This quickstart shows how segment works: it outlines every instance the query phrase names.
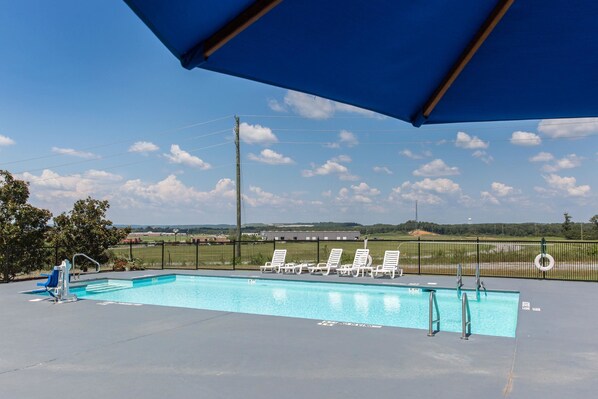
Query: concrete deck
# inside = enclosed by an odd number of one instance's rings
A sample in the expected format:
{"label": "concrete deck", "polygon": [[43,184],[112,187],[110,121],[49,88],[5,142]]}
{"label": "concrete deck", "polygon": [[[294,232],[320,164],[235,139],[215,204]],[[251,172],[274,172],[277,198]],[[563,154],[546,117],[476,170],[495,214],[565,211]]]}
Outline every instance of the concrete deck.
{"label": "concrete deck", "polygon": [[[460,334],[443,332],[430,339],[424,330],[385,327],[378,329],[338,325],[326,328],[311,320],[155,306],[100,305],[92,300],[57,305],[48,301],[30,302],[34,297],[18,292],[35,288],[35,281],[0,284],[0,398],[13,399],[40,397],[81,398],[360,398],[434,397],[453,398],[593,398],[598,390],[598,321],[594,307],[598,302],[598,284],[592,283],[484,278],[488,290],[520,290],[521,300],[542,311],[520,310],[516,339],[473,335],[469,341],[460,340]],[[436,282],[440,286],[454,287],[455,277],[405,276],[392,281],[380,278],[378,282],[399,284]],[[128,278],[141,275],[163,273],[157,270],[125,273],[103,273],[101,277]],[[338,276],[318,277],[303,274],[299,276],[266,275],[271,278],[340,280]],[[260,273],[199,271],[198,274],[255,276]],[[371,282],[370,277],[360,278],[341,278],[343,282]],[[473,287],[473,278],[465,278],[466,287]]]}

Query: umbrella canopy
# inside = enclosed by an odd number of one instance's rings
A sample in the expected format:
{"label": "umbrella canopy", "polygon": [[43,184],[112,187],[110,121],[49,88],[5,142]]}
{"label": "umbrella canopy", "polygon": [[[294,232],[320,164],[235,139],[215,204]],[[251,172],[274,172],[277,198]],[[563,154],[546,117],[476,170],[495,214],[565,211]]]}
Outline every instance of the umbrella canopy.
{"label": "umbrella canopy", "polygon": [[196,67],[241,77],[311,94],[367,109],[419,125],[432,123],[597,116],[598,110],[598,2],[594,0],[453,0],[414,1],[410,0],[235,0],[124,0],[187,69]]}

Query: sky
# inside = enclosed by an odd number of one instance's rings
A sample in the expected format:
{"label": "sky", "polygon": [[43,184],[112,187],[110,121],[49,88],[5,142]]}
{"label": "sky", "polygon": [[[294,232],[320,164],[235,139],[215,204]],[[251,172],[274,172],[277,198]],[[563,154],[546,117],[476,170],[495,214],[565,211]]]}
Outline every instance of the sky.
{"label": "sky", "polygon": [[234,115],[241,117],[241,179],[243,223],[347,222],[396,224],[415,219],[416,200],[419,220],[440,223],[487,223],[562,222],[565,211],[577,222],[587,221],[598,212],[598,118],[449,124],[415,128],[404,122],[329,100],[203,70],[187,71],[122,1],[32,0],[0,0],[0,168],[30,183],[30,202],[57,215],[71,209],[76,200],[88,197],[110,200],[109,219],[118,224],[232,224],[236,223]]}

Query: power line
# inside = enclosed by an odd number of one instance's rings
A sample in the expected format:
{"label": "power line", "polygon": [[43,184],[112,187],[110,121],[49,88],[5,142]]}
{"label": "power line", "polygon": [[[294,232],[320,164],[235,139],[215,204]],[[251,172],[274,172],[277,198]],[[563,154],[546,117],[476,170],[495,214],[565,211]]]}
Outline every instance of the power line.
{"label": "power line", "polygon": [[[117,165],[102,167],[103,170],[110,170],[144,163],[149,162],[155,160],[152,158]],[[221,143],[203,147],[195,148],[186,152],[193,153],[202,150],[213,148],[230,144],[231,142],[230,140]],[[69,164],[64,164],[38,169],[29,170],[20,172],[16,172],[16,174],[21,174],[34,172],[38,171],[42,171],[48,169],[55,168],[63,166],[69,166],[74,163],[67,163]],[[72,174],[68,175],[62,175],[54,177],[43,179],[36,179],[35,182],[39,182],[58,179],[66,177],[76,177],[81,176],[78,174]],[[84,162],[97,161],[98,159],[88,160],[82,161]],[[210,168],[211,169],[215,169],[223,166],[219,166]],[[121,155],[123,154],[116,154]]]}
{"label": "power line", "polygon": [[[189,129],[195,127],[204,125],[226,119],[232,117],[232,115],[229,115],[217,118],[212,120],[194,123],[158,132],[149,136],[151,138],[158,137]],[[127,139],[125,140],[121,140],[82,148],[81,151],[88,151],[125,143],[133,143],[140,140],[138,139]],[[66,154],[49,154],[51,155],[46,155],[6,162],[1,162],[0,165],[7,165],[21,163],[25,162],[51,158],[61,156]],[[230,130],[229,128],[216,133],[219,133]],[[206,137],[204,136],[196,136],[199,137]],[[208,134],[207,136],[212,134]]]}

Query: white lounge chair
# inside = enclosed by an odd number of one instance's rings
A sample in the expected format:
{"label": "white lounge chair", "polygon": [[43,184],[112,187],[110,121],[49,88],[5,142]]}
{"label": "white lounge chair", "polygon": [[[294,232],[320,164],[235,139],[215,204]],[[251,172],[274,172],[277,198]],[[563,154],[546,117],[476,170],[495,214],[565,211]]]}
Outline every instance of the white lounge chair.
{"label": "white lounge chair", "polygon": [[341,257],[343,250],[339,248],[335,248],[330,251],[328,261],[325,263],[318,263],[317,265],[308,267],[308,270],[311,274],[318,273],[318,272],[324,275],[328,275],[332,272],[336,270],[340,265]]}
{"label": "white lounge chair", "polygon": [[273,254],[272,261],[266,262],[264,266],[259,266],[262,273],[267,271],[272,272],[279,272],[281,267],[285,265],[285,261],[287,249],[281,249],[279,250],[275,250]]}
{"label": "white lounge chair", "polygon": [[366,271],[371,271],[371,259],[369,255],[369,249],[358,249],[355,253],[353,264],[349,264],[341,265],[337,270],[337,275],[351,275],[358,276],[360,272],[365,274]]}
{"label": "white lounge chair", "polygon": [[385,251],[384,259],[382,265],[377,265],[374,269],[373,267],[371,273],[372,279],[380,274],[382,275],[387,274],[392,278],[395,278],[395,274],[403,275],[403,269],[398,268],[399,261],[400,251],[396,250]]}

